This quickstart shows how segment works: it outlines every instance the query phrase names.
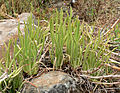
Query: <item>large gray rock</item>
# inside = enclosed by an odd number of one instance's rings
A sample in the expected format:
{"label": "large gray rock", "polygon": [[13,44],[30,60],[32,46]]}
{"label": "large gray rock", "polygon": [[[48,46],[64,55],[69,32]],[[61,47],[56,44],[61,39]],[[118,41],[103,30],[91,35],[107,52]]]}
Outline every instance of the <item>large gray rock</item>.
{"label": "large gray rock", "polygon": [[[24,26],[25,26],[24,22],[27,22],[27,20],[30,15],[30,13],[23,13],[17,17],[19,18],[17,19],[8,19],[0,20],[0,60],[3,56],[2,51],[2,47],[4,47],[4,41],[6,43],[10,40],[8,39],[14,38],[12,39],[17,38],[18,28],[18,22],[20,22],[20,29],[23,33],[24,31]],[[34,20],[35,24],[37,23],[35,19],[35,17],[33,14],[32,17],[35,21]],[[12,47],[11,49],[11,55],[12,53]]]}
{"label": "large gray rock", "polygon": [[80,93],[80,90],[79,92],[77,91],[74,79],[72,78],[67,74],[63,72],[57,71],[50,71],[52,72],[45,73],[39,77],[32,80],[31,82],[32,84],[29,83],[25,85],[23,90],[22,93]]}
{"label": "large gray rock", "polygon": [[[11,38],[12,37],[14,37],[14,35],[17,35],[18,29],[18,19],[3,19],[5,20],[0,20],[0,45],[3,45],[3,42],[5,42]],[[18,16],[20,23],[20,30],[23,31],[24,29],[24,20],[26,22],[28,17],[30,16],[30,13],[24,13]],[[33,18],[34,19],[35,19],[34,15]]]}

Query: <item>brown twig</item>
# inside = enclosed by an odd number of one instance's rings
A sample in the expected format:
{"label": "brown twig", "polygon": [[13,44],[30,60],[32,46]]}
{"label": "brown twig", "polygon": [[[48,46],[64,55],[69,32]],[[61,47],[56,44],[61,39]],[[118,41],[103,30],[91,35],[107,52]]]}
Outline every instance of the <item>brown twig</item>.
{"label": "brown twig", "polygon": [[105,64],[101,64],[100,66],[92,71],[80,71],[83,73],[87,74],[91,74],[96,72]]}
{"label": "brown twig", "polygon": [[101,79],[105,78],[103,79],[114,78],[120,78],[120,75],[112,75],[100,76],[94,76],[84,75],[80,75],[81,77],[85,77],[91,79]]}
{"label": "brown twig", "polygon": [[120,22],[120,16],[111,27],[104,35],[105,36],[110,32],[111,32],[116,25]]}
{"label": "brown twig", "polygon": [[91,83],[99,84],[110,85],[116,84],[120,84],[120,82],[114,82],[110,83],[102,82],[93,82]]}
{"label": "brown twig", "polygon": [[111,64],[106,64],[105,62],[105,66],[108,66],[118,71],[120,71],[120,67],[109,65]]}
{"label": "brown twig", "polygon": [[37,88],[38,88],[36,85],[29,81],[24,81],[27,83],[28,83],[33,86]]}

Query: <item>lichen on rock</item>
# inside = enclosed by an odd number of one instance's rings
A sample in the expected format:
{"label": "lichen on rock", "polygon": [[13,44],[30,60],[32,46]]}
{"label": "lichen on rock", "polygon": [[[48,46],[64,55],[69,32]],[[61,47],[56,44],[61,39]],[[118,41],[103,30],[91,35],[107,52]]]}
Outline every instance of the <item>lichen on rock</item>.
{"label": "lichen on rock", "polygon": [[[33,85],[29,84],[31,83],[25,84],[25,85],[23,89],[22,93],[79,93],[76,88],[75,81],[72,77],[67,74],[63,72],[57,71],[50,71],[52,72],[45,73],[39,77],[34,79],[31,81],[30,81]],[[36,86],[33,86],[34,84]]]}

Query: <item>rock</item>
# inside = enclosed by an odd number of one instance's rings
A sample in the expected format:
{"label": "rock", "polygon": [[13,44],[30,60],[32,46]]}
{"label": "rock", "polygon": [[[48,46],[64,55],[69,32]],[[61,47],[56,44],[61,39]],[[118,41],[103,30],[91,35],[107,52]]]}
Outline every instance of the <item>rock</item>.
{"label": "rock", "polygon": [[[18,28],[18,19],[3,19],[5,20],[0,20],[0,45],[3,45],[3,43],[10,39],[12,37],[17,34]],[[26,21],[28,16],[30,16],[30,13],[24,13],[18,16],[18,17],[20,21],[20,30],[23,31],[24,27],[24,21]]]}
{"label": "rock", "polygon": [[31,81],[29,81],[33,84],[28,83],[27,85],[26,83],[23,89],[22,93],[79,93],[81,92],[77,92],[77,91],[74,79],[72,78],[67,74],[63,72],[57,71],[50,71],[52,72],[45,73],[39,77],[34,79]]}
{"label": "rock", "polygon": [[[23,13],[17,17],[20,19],[21,23],[25,21],[25,23],[30,15],[30,13]],[[38,21],[37,21],[35,16],[32,14],[32,19],[34,20],[34,24],[37,25],[38,25]]]}
{"label": "rock", "polygon": [[[17,17],[19,18],[17,19],[8,19],[0,20],[0,60],[2,56],[2,50],[1,46],[2,48],[5,41],[5,44],[8,40],[9,42],[9,39],[13,38],[17,38],[18,27],[18,23],[20,20],[20,29],[23,33],[24,29],[24,20],[26,22],[28,18],[30,15],[30,13],[23,13]],[[35,19],[35,17],[33,14],[32,16],[34,20],[35,24],[37,23]]]}

